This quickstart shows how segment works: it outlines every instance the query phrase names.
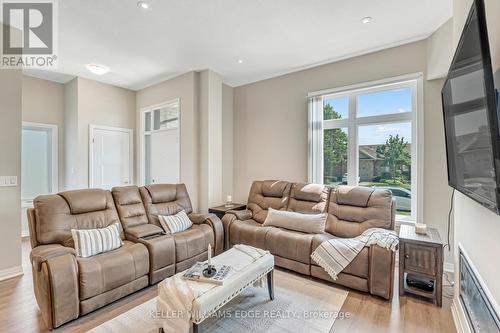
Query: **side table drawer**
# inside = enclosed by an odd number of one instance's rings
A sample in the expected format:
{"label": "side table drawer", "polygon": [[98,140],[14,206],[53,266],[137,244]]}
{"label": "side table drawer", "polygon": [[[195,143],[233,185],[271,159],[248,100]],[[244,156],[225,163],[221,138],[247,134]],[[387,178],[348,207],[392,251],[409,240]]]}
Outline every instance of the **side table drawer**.
{"label": "side table drawer", "polygon": [[431,275],[435,275],[436,271],[437,249],[433,247],[430,247],[407,243],[404,243],[404,259],[405,268],[418,272]]}

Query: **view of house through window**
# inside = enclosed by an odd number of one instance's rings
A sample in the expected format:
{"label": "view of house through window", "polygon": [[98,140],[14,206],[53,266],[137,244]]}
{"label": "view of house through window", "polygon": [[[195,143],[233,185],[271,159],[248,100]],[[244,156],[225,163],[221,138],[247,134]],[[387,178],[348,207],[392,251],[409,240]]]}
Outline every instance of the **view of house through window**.
{"label": "view of house through window", "polygon": [[412,168],[416,160],[412,146],[412,141],[414,130],[412,113],[415,112],[416,81],[410,81],[378,87],[374,87],[336,94],[322,96],[323,110],[323,183],[331,185],[347,184],[387,189],[391,191],[396,200],[397,213],[400,217],[404,216],[413,217],[412,210],[417,206],[411,202],[417,198],[412,195]]}

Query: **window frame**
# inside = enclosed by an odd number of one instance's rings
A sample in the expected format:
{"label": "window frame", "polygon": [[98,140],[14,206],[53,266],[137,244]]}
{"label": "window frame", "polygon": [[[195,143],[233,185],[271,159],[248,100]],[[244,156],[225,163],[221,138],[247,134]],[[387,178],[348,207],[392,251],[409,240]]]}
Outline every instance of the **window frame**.
{"label": "window frame", "polygon": [[[325,129],[347,128],[348,134],[348,143],[347,148],[348,154],[347,163],[348,185],[358,185],[359,169],[359,126],[410,122],[412,127],[412,135],[411,156],[412,164],[411,173],[412,211],[411,216],[397,215],[396,219],[398,223],[410,223],[421,222],[423,218],[423,188],[424,184],[423,171],[424,166],[423,151],[424,144],[423,121],[423,73],[417,73],[390,78],[309,93],[308,98],[321,98],[321,105],[326,98],[330,99],[347,97],[349,101],[348,117],[344,119],[337,119],[323,120],[322,108],[315,111],[309,111],[311,120],[311,112],[322,113],[314,115],[315,119],[321,118],[320,134],[315,135],[310,133],[309,156],[309,182],[324,184],[323,173],[316,170],[322,170],[323,160],[323,134]],[[357,117],[358,96],[362,95],[408,87],[412,89],[412,112]],[[312,153],[313,149],[317,154]]]}
{"label": "window frame", "polygon": [[[51,185],[51,192],[46,194],[54,194],[59,191],[58,172],[58,149],[59,145],[58,140],[58,126],[54,124],[41,123],[35,122],[23,121],[21,130],[29,129],[34,130],[45,131],[50,133],[50,149],[49,153],[51,158],[50,159],[50,177],[49,181]],[[33,198],[22,197],[21,200],[22,202],[22,207],[32,207]],[[21,178],[21,196],[22,196],[22,180]]]}

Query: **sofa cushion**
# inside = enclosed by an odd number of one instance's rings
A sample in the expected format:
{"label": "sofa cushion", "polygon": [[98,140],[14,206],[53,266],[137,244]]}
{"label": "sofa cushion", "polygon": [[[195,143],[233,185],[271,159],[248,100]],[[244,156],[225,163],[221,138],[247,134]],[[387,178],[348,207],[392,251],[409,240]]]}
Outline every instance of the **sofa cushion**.
{"label": "sofa cushion", "polygon": [[174,239],[176,251],[176,263],[192,258],[207,251],[209,243],[214,247],[214,235],[210,226],[206,224],[195,225],[190,228],[184,231],[171,235]]}
{"label": "sofa cushion", "polygon": [[112,251],[87,258],[77,258],[80,286],[80,300],[84,300],[111,290],[133,281],[147,274],[149,270],[149,255],[146,247],[142,244],[124,241],[124,245],[120,248]]}
{"label": "sofa cushion", "polygon": [[285,211],[280,211],[269,208],[266,219],[263,224],[263,226],[271,226],[312,234],[316,234],[324,232],[327,215],[326,213],[314,214],[308,214]]}
{"label": "sofa cushion", "polygon": [[[363,249],[354,259],[348,266],[346,266],[342,272],[364,278],[368,278],[368,272],[369,266],[368,261],[369,247],[364,247]],[[325,233],[323,234],[319,234],[314,236],[312,241],[311,250],[311,254],[322,242],[338,237]],[[311,264],[315,266],[319,266],[315,261],[311,259]]]}
{"label": "sofa cushion", "polygon": [[184,210],[188,214],[192,213],[192,206],[185,184],[153,184],[142,187],[139,189],[145,208],[149,222],[156,225],[161,226],[157,215],[171,215],[176,214],[182,210]]}
{"label": "sofa cushion", "polygon": [[272,227],[266,235],[265,240],[265,248],[269,250],[274,255],[308,264],[310,264],[311,246],[314,235]]}
{"label": "sofa cushion", "polygon": [[294,183],[291,187],[290,200],[287,209],[289,211],[312,214],[323,213],[326,209],[326,204],[328,199],[330,188],[327,186],[319,184],[307,183]]}
{"label": "sofa cushion", "polygon": [[252,210],[252,217],[256,222],[263,223],[266,218],[268,209],[273,208],[277,210],[285,210],[288,204],[291,184],[285,181],[269,180],[264,181],[254,181],[251,187],[247,205],[247,209]]}
{"label": "sofa cushion", "polygon": [[132,227],[149,223],[147,216],[138,187],[136,186],[125,186],[123,187],[114,187],[111,191],[120,220],[125,230]]}
{"label": "sofa cushion", "polygon": [[265,237],[268,231],[273,228],[269,227],[266,227],[252,219],[246,221],[236,220],[232,223],[231,223],[229,232],[230,238],[230,245],[239,244],[244,244],[260,248],[265,250]]}
{"label": "sofa cushion", "polygon": [[[327,221],[325,231],[339,237],[355,237],[361,234],[364,230],[375,227],[393,229],[393,218],[392,195],[390,191],[381,189],[364,189],[360,187],[354,188],[343,186],[339,186],[338,188],[332,189],[329,201],[328,210],[329,215]],[[355,197],[359,195],[359,198]]]}
{"label": "sofa cushion", "polygon": [[[36,220],[35,227],[37,241],[41,244],[59,244],[70,247],[74,247],[73,239],[71,233],[71,229],[88,229],[103,228],[120,221],[110,192],[102,190],[85,189],[83,190],[64,192],[59,194],[38,196],[34,200],[34,204]],[[96,199],[98,203],[90,203],[86,205],[81,202],[83,199],[91,201]],[[100,210],[90,211],[83,213],[71,213],[90,210],[91,209],[103,208]],[[105,201],[104,207],[101,201],[103,194]]]}
{"label": "sofa cushion", "polygon": [[107,252],[121,247],[123,243],[120,237],[120,228],[119,223],[115,223],[105,228],[95,229],[86,229],[82,230],[74,229],[71,230],[77,256],[82,257],[88,257]]}

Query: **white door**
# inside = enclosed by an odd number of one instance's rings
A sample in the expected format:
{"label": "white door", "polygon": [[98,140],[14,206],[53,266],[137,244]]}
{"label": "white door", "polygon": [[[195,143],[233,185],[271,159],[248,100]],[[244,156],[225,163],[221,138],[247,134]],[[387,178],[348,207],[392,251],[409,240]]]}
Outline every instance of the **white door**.
{"label": "white door", "polygon": [[99,188],[110,189],[115,186],[129,185],[132,181],[132,129],[126,129],[101,127],[95,126],[91,126],[90,133],[91,141],[90,158],[91,162],[90,169],[90,187],[95,188]]}
{"label": "white door", "polygon": [[151,183],[160,183],[175,184],[179,182],[179,174],[178,170],[179,162],[179,148],[178,139],[179,133],[178,129],[174,129],[170,130],[165,130],[151,133]]}

